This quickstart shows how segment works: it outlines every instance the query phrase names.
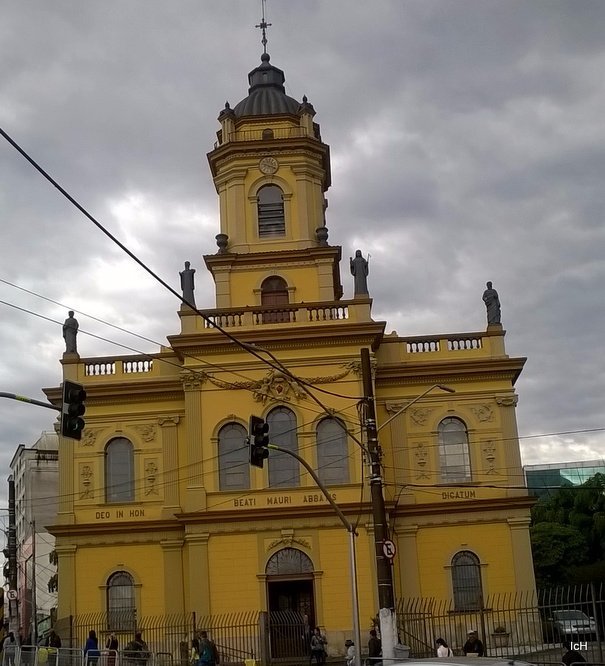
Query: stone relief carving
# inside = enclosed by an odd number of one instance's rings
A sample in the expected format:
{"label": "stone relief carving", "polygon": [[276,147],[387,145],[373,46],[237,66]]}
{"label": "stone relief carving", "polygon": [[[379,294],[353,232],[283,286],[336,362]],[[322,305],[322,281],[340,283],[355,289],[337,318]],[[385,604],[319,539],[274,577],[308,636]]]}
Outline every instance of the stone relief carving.
{"label": "stone relief carving", "polygon": [[198,390],[202,387],[207,377],[205,373],[199,372],[181,371],[180,376],[185,391]]}
{"label": "stone relief carving", "polygon": [[493,475],[498,473],[495,466],[496,462],[496,447],[494,441],[490,440],[490,441],[485,442],[482,448],[484,458],[485,468],[485,473]]}
{"label": "stone relief carving", "polygon": [[81,484],[80,499],[88,499],[92,498],[93,488],[92,489],[93,476],[92,468],[88,465],[84,465],[81,469]]}
{"label": "stone relief carving", "polygon": [[[289,402],[294,399],[299,400],[307,399],[307,394],[300,383],[282,371],[273,369],[268,372],[261,380],[255,381],[226,382],[204,372],[198,373],[203,376],[203,381],[208,381],[219,388],[230,390],[242,389],[251,390],[256,401],[264,403],[270,400],[277,399]],[[340,366],[344,369],[336,374],[328,376],[306,377],[300,377],[304,381],[313,384],[324,384],[340,380],[352,373],[357,374],[362,370],[359,362],[355,361]]]}
{"label": "stone relief carving", "polygon": [[158,495],[157,480],[157,470],[158,472],[157,464],[152,460],[148,460],[145,465],[145,495]]}
{"label": "stone relief carving", "polygon": [[154,440],[156,436],[156,429],[155,425],[147,424],[143,425],[135,426],[135,430],[140,433],[141,437],[145,442],[149,442]]}
{"label": "stone relief carving", "polygon": [[496,403],[501,406],[509,407],[513,406],[514,408],[518,402],[518,396],[514,395],[515,396],[500,397],[496,397]]}
{"label": "stone relief carving", "polygon": [[294,537],[293,535],[287,535],[275,540],[268,544],[266,550],[268,552],[275,548],[279,546],[291,547],[293,543],[309,549],[311,548],[310,544],[306,539]]}
{"label": "stone relief carving", "polygon": [[426,468],[428,461],[429,455],[429,451],[426,443],[422,442],[417,445],[415,450],[414,455],[417,467],[416,472],[416,479],[428,479],[430,478]]}
{"label": "stone relief carving", "polygon": [[424,425],[427,421],[430,414],[432,410],[428,408],[418,408],[411,411],[410,415],[412,420],[418,425]]}
{"label": "stone relief carving", "polygon": [[89,428],[85,428],[83,432],[82,437],[80,441],[80,446],[94,446],[96,439],[97,435],[97,431]]}
{"label": "stone relief carving", "polygon": [[180,418],[179,416],[163,416],[158,418],[158,425],[162,427],[167,426],[178,425]]}
{"label": "stone relief carving", "polygon": [[491,407],[486,404],[476,406],[472,406],[471,410],[475,415],[480,422],[490,422],[494,420],[494,413]]}

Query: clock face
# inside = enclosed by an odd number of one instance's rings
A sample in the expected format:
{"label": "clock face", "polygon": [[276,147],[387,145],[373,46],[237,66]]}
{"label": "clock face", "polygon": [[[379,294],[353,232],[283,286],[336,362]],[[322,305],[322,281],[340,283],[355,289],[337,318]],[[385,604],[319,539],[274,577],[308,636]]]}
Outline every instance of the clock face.
{"label": "clock face", "polygon": [[279,165],[277,160],[273,157],[268,156],[261,159],[259,163],[259,168],[262,173],[267,175],[276,173],[278,169]]}

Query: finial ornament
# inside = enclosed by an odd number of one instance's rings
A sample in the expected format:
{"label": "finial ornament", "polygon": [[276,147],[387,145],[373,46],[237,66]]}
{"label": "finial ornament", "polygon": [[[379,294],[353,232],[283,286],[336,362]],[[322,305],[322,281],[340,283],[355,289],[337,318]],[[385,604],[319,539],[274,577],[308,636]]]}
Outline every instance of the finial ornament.
{"label": "finial ornament", "polygon": [[261,0],[261,7],[262,15],[261,22],[254,27],[260,28],[262,32],[262,37],[261,42],[263,46],[263,54],[267,54],[267,44],[266,29],[272,25],[271,23],[267,23],[265,19],[266,0]]}

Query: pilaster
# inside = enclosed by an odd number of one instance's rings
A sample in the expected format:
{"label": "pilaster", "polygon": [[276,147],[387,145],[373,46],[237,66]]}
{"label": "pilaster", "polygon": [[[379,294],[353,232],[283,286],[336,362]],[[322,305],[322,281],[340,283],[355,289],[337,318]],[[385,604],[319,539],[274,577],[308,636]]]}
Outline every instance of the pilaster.
{"label": "pilaster", "polygon": [[421,596],[420,581],[420,573],[418,560],[417,541],[418,525],[408,525],[397,528],[398,536],[398,552],[395,558],[397,565],[400,583],[401,597],[415,598]]}
{"label": "pilaster", "polygon": [[208,550],[209,533],[200,533],[198,534],[189,534],[185,536],[185,541],[188,554],[188,575],[190,612],[196,611],[200,617],[206,617],[211,614],[210,601],[210,576]]}
{"label": "pilaster", "polygon": [[183,586],[184,582],[182,553],[184,540],[179,539],[160,541],[162,547],[164,562],[164,611],[166,615],[177,614],[183,614],[185,611]]}
{"label": "pilaster", "polygon": [[57,618],[65,618],[71,615],[76,615],[78,611],[76,603],[77,596],[76,591],[76,570],[75,559],[77,547],[71,544],[56,544],[55,548],[58,559],[57,569],[58,571],[58,588],[60,592],[58,599]]}
{"label": "pilaster", "polygon": [[161,429],[162,437],[163,462],[164,480],[165,484],[164,491],[165,504],[162,510],[162,514],[164,518],[171,517],[176,513],[180,511],[179,486],[179,475],[177,426],[180,420],[178,416],[172,416],[170,417],[159,417],[158,422]]}
{"label": "pilaster", "polygon": [[510,529],[511,546],[512,550],[516,581],[516,589],[522,591],[531,591],[535,592],[535,580],[530,538],[529,532],[530,520],[530,516],[525,517],[513,518],[506,519]]}
{"label": "pilaster", "polygon": [[515,410],[518,400],[517,395],[507,395],[503,396],[496,396],[496,402],[500,408],[500,415],[502,426],[502,448],[504,452],[504,466],[507,472],[510,485],[515,487],[508,489],[507,494],[515,496],[519,495],[528,494],[521,487],[525,485],[518,438],[518,433]]}
{"label": "pilaster", "polygon": [[184,390],[185,416],[186,458],[184,462],[186,471],[186,495],[183,502],[183,509],[187,512],[201,511],[206,509],[206,493],[203,483],[203,459],[202,426],[201,394],[203,381],[198,374],[185,371],[181,373]]}

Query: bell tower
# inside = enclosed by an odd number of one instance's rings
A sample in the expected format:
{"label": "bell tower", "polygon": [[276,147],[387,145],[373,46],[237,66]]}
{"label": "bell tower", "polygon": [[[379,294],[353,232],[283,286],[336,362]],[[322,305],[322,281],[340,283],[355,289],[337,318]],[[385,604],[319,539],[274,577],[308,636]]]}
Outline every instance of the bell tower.
{"label": "bell tower", "polygon": [[325,222],[326,192],[330,184],[330,149],[321,139],[319,124],[314,122],[315,110],[305,96],[301,102],[285,94],[285,72],[271,64],[267,51],[261,55],[261,64],[250,72],[248,95],[232,108],[227,102],[218,117],[220,125],[215,146],[208,158],[220,205],[220,232],[216,237],[218,249],[216,254],[203,257],[216,285],[216,308],[260,305],[270,292],[282,302],[315,302],[340,300],[342,293],[339,270],[341,248],[330,246]]}

